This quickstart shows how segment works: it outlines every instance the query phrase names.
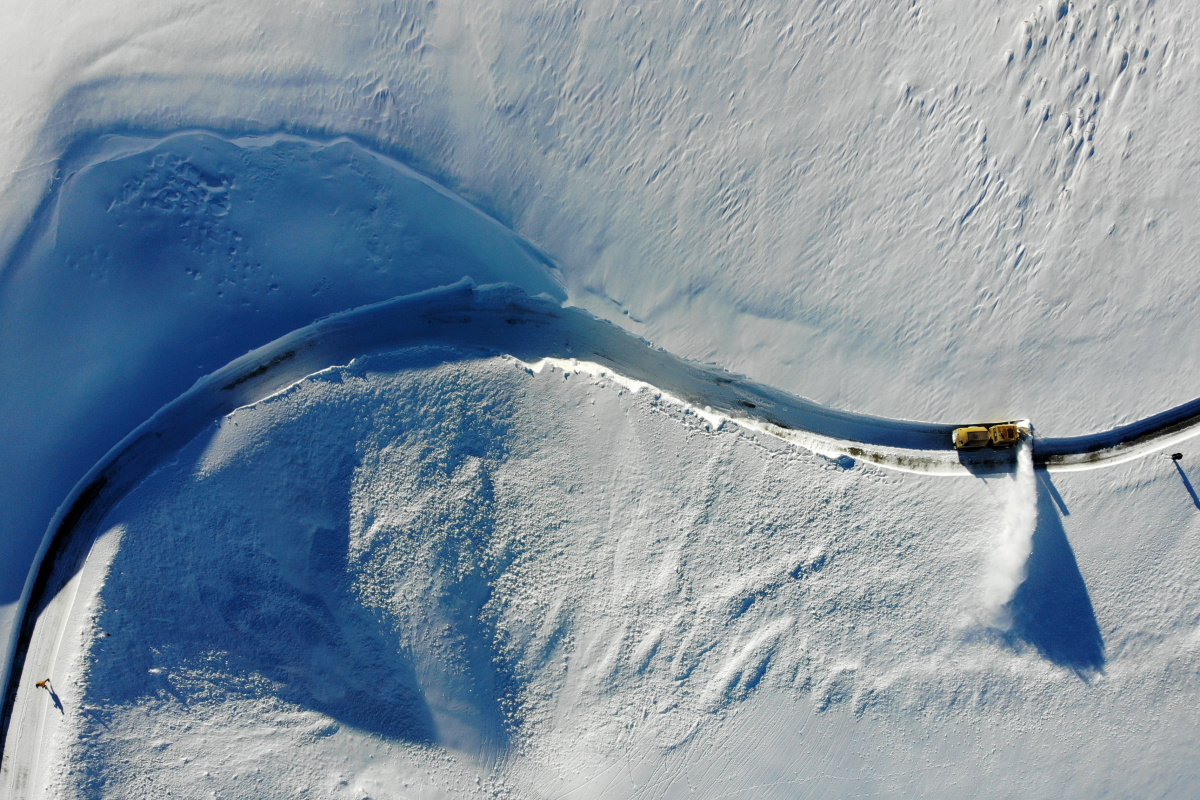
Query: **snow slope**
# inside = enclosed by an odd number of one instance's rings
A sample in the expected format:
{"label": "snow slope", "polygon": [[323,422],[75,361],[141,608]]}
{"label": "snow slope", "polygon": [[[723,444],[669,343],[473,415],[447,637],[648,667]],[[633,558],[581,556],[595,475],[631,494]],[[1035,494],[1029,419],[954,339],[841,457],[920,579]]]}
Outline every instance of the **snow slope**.
{"label": "snow slope", "polygon": [[[1010,473],[1017,476],[991,573],[991,599],[984,603],[992,616],[1003,617],[1014,592],[1024,579],[1033,526],[1034,467],[1056,471],[1109,468],[1180,444],[1200,433],[1200,416],[1192,404],[1101,435],[1062,439],[1028,439],[1014,450],[956,451],[951,445],[952,426],[893,421],[828,409],[717,369],[680,360],[581,310],[560,307],[547,298],[530,298],[509,284],[477,290],[466,280],[455,286],[428,291],[335,314],[262,346],[202,379],[131,432],[76,483],[48,526],[19,606],[21,621],[7,647],[13,654],[4,703],[4,727],[24,710],[13,706],[18,681],[42,669],[52,654],[45,649],[46,627],[60,624],[46,619],[77,576],[97,535],[95,527],[115,502],[211,422],[241,405],[265,399],[309,374],[338,365],[371,350],[404,346],[470,347],[471,352],[516,355],[532,374],[549,368],[611,380],[628,391],[648,391],[658,399],[719,428],[727,423],[773,436],[849,469],[858,460],[906,472],[960,477]],[[39,645],[34,625],[44,630]]]}
{"label": "snow slope", "polygon": [[[357,1],[209,3],[173,0],[138,7],[115,0],[76,5],[53,1],[0,10],[0,399],[4,560],[0,560],[0,631],[9,629],[26,568],[56,504],[108,447],[213,366],[326,313],[459,279],[512,280],[603,315],[679,355],[716,362],[764,383],[851,411],[930,420],[1029,417],[1055,437],[1098,431],[1192,400],[1196,393],[1197,167],[1189,148],[1197,117],[1194,13],[1186,4],[1127,0],[1034,5],[932,0],[904,4],[754,3],[434,3]],[[1159,709],[1191,679],[1168,670],[1131,694]],[[1186,631],[1190,617],[1171,610],[1182,590],[1155,583],[1165,612],[1146,625]],[[337,137],[347,133],[455,189],[502,226],[401,165]],[[1147,558],[1193,563],[1163,539]],[[1092,518],[1106,532],[1121,516],[1099,505]],[[1179,473],[1167,471],[1160,502],[1179,494]],[[1189,520],[1170,518],[1162,536],[1184,536]],[[1129,524],[1139,531],[1154,514],[1142,507]],[[283,130],[309,136],[246,139]],[[170,134],[202,126],[223,134]],[[1163,743],[1164,766],[1180,753]]]}
{"label": "snow slope", "polygon": [[209,427],[113,509],[74,594],[50,675],[65,714],[42,691],[22,685],[45,708],[43,737],[24,740],[23,789],[28,797],[159,796],[459,797],[890,796],[1183,796],[1196,790],[1200,594],[1191,578],[1200,545],[1196,508],[1165,456],[1101,471],[1038,479],[1028,575],[999,622],[989,608],[995,552],[1009,531],[999,523],[1028,492],[1007,476],[958,482],[839,465],[738,427],[712,428],[695,415],[614,382],[443,347],[370,356],[314,375]]}
{"label": "snow slope", "polygon": [[[73,484],[117,441],[198,377],[243,352],[324,314],[472,276],[481,281],[503,280],[562,299],[557,270],[531,245],[450,193],[398,163],[343,139],[323,142],[282,135],[228,138],[202,132],[184,132],[161,138],[111,134],[79,139],[59,164],[53,190],[39,208],[0,275],[0,417],[20,422],[0,429],[0,446],[6,454],[0,498],[12,511],[0,524],[0,538],[9,543],[11,556],[0,565],[0,631],[12,631],[16,601],[48,521]],[[1133,408],[1149,406],[1160,394],[1161,381],[1142,388]],[[867,443],[867,437],[834,431],[834,435]],[[1068,386],[1057,399],[1069,404]]]}
{"label": "snow slope", "polygon": [[356,135],[434,175],[547,251],[561,268],[572,301],[619,322],[679,355],[709,361],[833,406],[908,419],[1030,418],[1062,435],[1101,430],[1194,398],[1199,366],[1192,328],[1198,292],[1198,164],[1188,154],[1198,118],[1196,29],[1190,4],[1141,0],[1054,3],[928,0],[906,3],[665,2],[638,6],[615,2],[384,2],[380,0],[218,3],[171,0],[144,7],[108,0],[81,5],[55,1],[6,10],[0,41],[5,236],[15,236],[55,169],[62,150],[82,132],[203,126],[237,132],[284,130]]}
{"label": "snow slope", "polygon": [[203,133],[181,133],[164,139],[109,135],[79,143],[64,166],[55,194],[43,204],[0,279],[0,419],[12,422],[0,427],[0,504],[7,509],[0,526],[7,557],[0,561],[0,632],[7,641],[11,615],[51,516],[75,483],[119,440],[198,379],[245,352],[333,312],[457,281],[468,275],[482,281],[513,281],[530,292],[564,297],[542,255],[511,232],[450,193],[403,166],[346,141],[316,142],[281,136],[228,140]]}

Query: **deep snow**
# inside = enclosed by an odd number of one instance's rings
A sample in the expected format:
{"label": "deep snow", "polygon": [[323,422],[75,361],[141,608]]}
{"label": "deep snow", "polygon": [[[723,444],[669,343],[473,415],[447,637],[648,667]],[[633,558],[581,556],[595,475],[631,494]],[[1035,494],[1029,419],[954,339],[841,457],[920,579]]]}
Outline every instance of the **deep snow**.
{"label": "deep snow", "polygon": [[73,4],[57,0],[7,10],[0,31],[0,166],[6,237],[16,237],[67,144],[82,132],[203,126],[237,132],[278,130],[357,135],[443,181],[547,251],[561,267],[571,299],[680,355],[717,363],[803,396],[851,410],[915,419],[1030,418],[1062,435],[1102,429],[1194,398],[1200,364],[1191,327],[1200,290],[1199,166],[1188,154],[1200,111],[1195,98],[1197,33],[1191,4],[1142,0],[1054,3],[936,0],[903,3],[751,2],[614,2],[315,0],[207,4],[172,0],[136,8],[123,0]]}
{"label": "deep snow", "polygon": [[[1188,153],[1198,116],[1195,14],[1188,5],[1140,0],[1031,5],[931,0],[902,4],[758,3],[399,3],[358,0],[69,4],[56,1],[0,9],[0,373],[1,630],[8,630],[26,568],[57,502],[108,447],[206,371],[321,314],[470,276],[558,293],[672,350],[845,409],[931,420],[1028,417],[1052,436],[1098,430],[1190,400],[1196,395],[1197,165]],[[696,785],[737,791],[778,780],[778,757],[755,760],[746,730],[771,731],[789,757],[823,741],[848,762],[811,761],[814,792],[880,791],[912,781],[994,780],[989,745],[1007,775],[1023,774],[1025,745],[1042,749],[1040,774],[1099,792],[1175,795],[1194,787],[1195,737],[1178,711],[1194,699],[1196,612],[1187,575],[1195,559],[1189,457],[1172,469],[1161,457],[1098,475],[1040,481],[1029,572],[989,640],[1033,645],[1018,655],[984,648],[981,661],[1002,674],[980,697],[1026,690],[1028,664],[1105,671],[1084,687],[1033,693],[1015,716],[963,721],[953,713],[933,733],[919,714],[896,713],[873,727],[835,705],[822,714],[767,681],[729,716],[704,716],[687,757],[714,767]],[[942,605],[981,620],[986,575],[1003,576],[1001,599],[1021,575],[1021,557],[994,568],[997,553],[1023,554],[1027,527],[992,524],[1006,512],[972,502],[981,487],[962,483],[947,515],[977,521],[971,590]],[[213,722],[225,735],[265,737],[250,753],[286,752],[288,713],[264,695]],[[614,778],[609,792],[628,795],[640,769],[580,735],[582,752],[562,756],[554,737],[542,760]],[[349,133],[448,185],[516,231],[515,235],[402,166],[335,137]],[[956,591],[948,544],[930,560],[943,571],[916,592]],[[527,764],[504,762],[486,774],[529,792]],[[126,757],[152,773],[162,762],[137,748],[136,724]],[[237,758],[212,737],[192,740],[212,760]],[[689,770],[638,747],[646,770]],[[221,138],[155,136],[193,126],[223,130]],[[314,135],[310,140],[238,138],[283,130]],[[836,782],[870,753],[874,768]],[[886,502],[868,491],[852,514]],[[1112,602],[1093,615],[1088,589]],[[396,781],[365,768],[359,783]],[[651,474],[685,480],[664,463]],[[134,767],[114,780],[140,780]]]}
{"label": "deep snow", "polygon": [[714,430],[701,419],[609,380],[551,370],[533,374],[519,362],[435,348],[375,356],[324,371],[209,428],[114,509],[52,673],[67,714],[49,713],[32,784],[58,797],[195,795],[277,797],[596,796],[946,796],[1180,796],[1196,787],[1200,595],[1190,575],[1200,541],[1195,510],[1167,457],[1039,483],[1029,576],[1012,599],[1007,627],[982,625],[994,535],[1012,498],[1011,477],[948,481],[840,465],[732,426]]}

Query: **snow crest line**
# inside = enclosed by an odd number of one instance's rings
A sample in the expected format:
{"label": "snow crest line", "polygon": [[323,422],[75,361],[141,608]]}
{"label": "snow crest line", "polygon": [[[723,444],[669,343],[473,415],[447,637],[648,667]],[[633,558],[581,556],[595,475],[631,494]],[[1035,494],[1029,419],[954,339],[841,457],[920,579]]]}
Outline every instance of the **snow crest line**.
{"label": "snow crest line", "polygon": [[[862,456],[863,450],[859,443],[845,441],[793,429],[752,417],[723,413],[707,405],[699,406],[649,382],[627,377],[597,362],[547,357],[531,363],[515,359],[531,374],[541,374],[545,369],[562,371],[565,375],[578,374],[587,375],[595,379],[605,379],[634,393],[645,391],[652,393],[656,398],[679,408],[702,419],[714,430],[718,430],[727,422],[754,432],[771,435],[785,440],[792,444],[832,460],[844,459],[842,463],[848,464],[851,451]],[[906,469],[902,450],[876,447],[869,461],[904,471],[927,471],[916,469]]]}

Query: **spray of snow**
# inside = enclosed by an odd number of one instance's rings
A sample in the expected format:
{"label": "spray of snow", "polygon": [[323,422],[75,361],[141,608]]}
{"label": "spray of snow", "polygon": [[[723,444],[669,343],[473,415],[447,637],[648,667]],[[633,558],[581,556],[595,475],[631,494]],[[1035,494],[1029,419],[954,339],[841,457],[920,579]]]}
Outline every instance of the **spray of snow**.
{"label": "spray of snow", "polygon": [[1027,439],[1018,444],[1016,469],[1009,484],[1005,487],[1007,491],[997,540],[983,582],[982,602],[986,623],[1006,630],[1012,624],[1007,607],[1026,576],[1027,562],[1032,549],[1032,539],[1037,519],[1036,487],[1031,448]]}

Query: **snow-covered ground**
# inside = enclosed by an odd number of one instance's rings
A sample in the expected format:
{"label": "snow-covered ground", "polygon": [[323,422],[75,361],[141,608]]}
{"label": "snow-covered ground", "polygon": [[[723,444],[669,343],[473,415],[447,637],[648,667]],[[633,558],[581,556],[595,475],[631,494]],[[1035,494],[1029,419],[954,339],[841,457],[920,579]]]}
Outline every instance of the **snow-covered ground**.
{"label": "snow-covered ground", "polygon": [[249,350],[331,313],[472,277],[481,282],[513,281],[529,291],[564,298],[543,256],[498,223],[413,171],[344,140],[322,144],[278,135],[230,141],[203,133],[184,133],[161,140],[111,135],[79,143],[64,166],[57,192],[41,210],[0,277],[0,416],[18,424],[0,426],[0,450],[6,457],[0,482],[0,504],[10,510],[0,522],[9,557],[0,562],[0,606],[14,607],[54,510],[94,463],[140,423],[199,379]]}
{"label": "snow-covered ground", "polygon": [[[301,0],[47,2],[0,7],[0,571],[0,641],[8,641],[30,565],[56,508],[104,452],[205,373],[322,315],[459,280],[508,281],[603,316],[665,349],[849,411],[936,422],[1030,417],[1044,436],[1096,432],[1194,399],[1200,382],[1200,342],[1192,333],[1200,290],[1200,164],[1189,151],[1200,116],[1195,10],[1181,2],[1042,3],[924,0],[893,4],[791,3]],[[29,790],[140,795],[139,781],[171,781],[186,794],[190,772],[244,759],[264,783],[227,791],[250,796],[309,784],[312,795],[401,795],[405,778],[530,795],[660,793],[936,793],[1176,795],[1196,792],[1195,732],[1184,710],[1195,701],[1197,631],[1194,460],[1156,457],[1093,474],[941,481],[823,460],[732,425],[712,433],[678,407],[585,378],[442,352],[425,363],[412,352],[338,388],[326,375],[223,421],[207,436],[228,443],[229,460],[203,473],[199,442],[139,489],[109,521],[114,532],[76,580],[83,603],[59,596],[63,716],[39,717],[53,737],[22,739],[20,754],[40,753]],[[102,631],[121,607],[203,578],[214,595],[170,597],[161,624]],[[378,509],[382,540],[417,520],[431,539],[351,556],[360,508]],[[346,574],[297,558],[328,535],[344,543]],[[229,635],[254,614],[284,622],[243,651]],[[282,756],[301,746],[312,753],[313,772],[283,774]],[[231,420],[255,418],[265,438],[252,444],[230,432]],[[743,587],[763,585],[738,614],[721,605]],[[309,631],[335,656],[286,646]],[[453,419],[437,406],[461,396],[475,400]],[[395,588],[428,590],[432,603],[405,603]],[[163,582],[138,581],[124,563],[155,570]],[[370,704],[371,692],[396,700],[404,713]],[[162,755],[188,744],[192,768]],[[793,555],[803,570],[772,579]],[[145,675],[112,671],[125,657]]]}
{"label": "snow-covered ground", "polygon": [[562,268],[572,302],[617,320],[679,355],[712,361],[821,402],[882,415],[926,419],[1027,416],[1064,434],[1104,428],[1193,398],[1200,364],[1191,326],[1199,293],[1200,165],[1189,153],[1199,116],[1194,8],[1188,3],[1141,0],[1054,3],[935,0],[902,3],[752,2],[387,2],[380,0],[214,3],[175,0],[135,6],[123,0],[57,1],[6,9],[0,37],[5,237],[16,236],[64,147],[83,131],[214,127],[236,132],[284,129],[359,136],[427,171],[544,248]]}
{"label": "snow-covered ground", "polygon": [[[75,621],[64,628],[51,679],[64,714],[41,689],[26,688],[45,708],[43,736],[25,742],[28,786],[46,786],[47,796],[461,797],[890,796],[1185,796],[1199,785],[1200,590],[1189,577],[1200,551],[1200,518],[1169,457],[1056,478],[949,480],[840,465],[731,425],[714,430],[699,417],[607,379],[528,369],[514,359],[427,347],[373,356],[313,376],[212,426],[113,509],[75,595]],[[994,595],[1013,512],[1037,517],[1028,572],[1003,621],[995,616]]]}

